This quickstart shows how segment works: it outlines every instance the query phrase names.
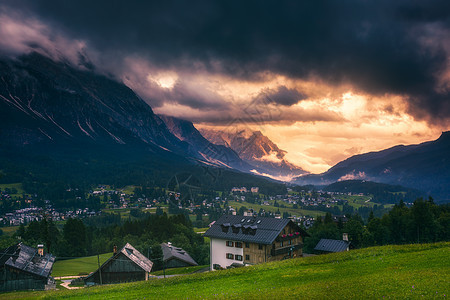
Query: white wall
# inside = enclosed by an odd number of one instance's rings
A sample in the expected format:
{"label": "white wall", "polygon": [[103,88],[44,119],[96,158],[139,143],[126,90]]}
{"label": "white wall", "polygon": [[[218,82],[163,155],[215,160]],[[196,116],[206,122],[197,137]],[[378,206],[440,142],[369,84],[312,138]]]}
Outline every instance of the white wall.
{"label": "white wall", "polygon": [[213,270],[213,264],[219,264],[223,268],[227,268],[225,267],[232,265],[230,264],[237,263],[242,264],[245,258],[243,257],[243,261],[240,261],[232,259],[226,259],[226,253],[231,253],[234,255],[239,255],[243,256],[243,252],[243,248],[236,248],[235,246],[231,247],[226,246],[226,241],[233,241],[234,243],[237,241],[230,240],[226,240],[211,238],[210,246],[211,256],[211,270]]}

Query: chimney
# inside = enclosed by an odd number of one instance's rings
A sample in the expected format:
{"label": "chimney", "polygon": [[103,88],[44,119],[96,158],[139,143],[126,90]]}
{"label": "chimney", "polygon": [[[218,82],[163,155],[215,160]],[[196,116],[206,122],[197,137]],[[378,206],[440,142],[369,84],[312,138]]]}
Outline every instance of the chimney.
{"label": "chimney", "polygon": [[42,244],[38,244],[37,246],[38,250],[38,254],[39,256],[43,256],[44,254],[44,245]]}
{"label": "chimney", "polygon": [[343,239],[344,241],[348,241],[348,233],[343,233]]}
{"label": "chimney", "polygon": [[117,247],[115,244],[113,247],[113,254],[116,255],[117,253]]}

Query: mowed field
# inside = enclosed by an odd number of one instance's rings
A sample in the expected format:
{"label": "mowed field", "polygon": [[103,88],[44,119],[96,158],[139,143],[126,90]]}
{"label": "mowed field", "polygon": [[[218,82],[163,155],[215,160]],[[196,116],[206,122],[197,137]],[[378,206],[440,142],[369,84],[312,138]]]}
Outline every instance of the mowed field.
{"label": "mowed field", "polygon": [[209,298],[236,299],[379,299],[387,298],[404,299],[447,298],[450,291],[450,242],[445,243],[374,247],[341,253],[294,259],[242,268],[175,277],[166,279],[154,279],[149,281],[87,288],[79,290],[28,292],[20,292],[1,294],[2,299],[65,299],[146,299],[160,298],[164,299]]}
{"label": "mowed field", "polygon": [[[51,275],[52,277],[71,276],[86,275],[94,271],[98,268],[98,260],[97,256],[86,257],[66,260],[60,260],[55,262],[53,266],[53,270]],[[112,256],[112,253],[100,254],[100,265],[104,263],[108,259]]]}

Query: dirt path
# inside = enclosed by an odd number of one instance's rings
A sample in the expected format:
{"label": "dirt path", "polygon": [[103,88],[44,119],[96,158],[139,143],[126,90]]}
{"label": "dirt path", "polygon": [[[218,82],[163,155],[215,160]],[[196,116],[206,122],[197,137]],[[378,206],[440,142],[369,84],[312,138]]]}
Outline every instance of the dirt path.
{"label": "dirt path", "polygon": [[73,287],[69,286],[72,280],[63,280],[63,283],[61,283],[61,286],[67,289],[80,289],[85,287]]}

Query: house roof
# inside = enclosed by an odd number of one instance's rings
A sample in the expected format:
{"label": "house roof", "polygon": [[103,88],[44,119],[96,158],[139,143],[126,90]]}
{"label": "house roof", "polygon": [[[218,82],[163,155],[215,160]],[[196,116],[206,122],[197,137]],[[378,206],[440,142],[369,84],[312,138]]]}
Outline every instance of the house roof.
{"label": "house roof", "polygon": [[128,243],[118,252],[121,253],[128,257],[131,260],[141,267],[141,268],[147,272],[151,272],[152,266],[153,266],[153,262],[146,257]]}
{"label": "house roof", "polygon": [[318,243],[314,249],[315,250],[319,251],[332,252],[339,252],[346,251],[350,244],[350,242],[342,240],[325,239],[321,239]]}
{"label": "house roof", "polygon": [[[153,262],[146,257],[133,247],[131,244],[127,243],[123,248],[101,265],[100,269],[101,269],[107,265],[113,260],[118,259],[118,256],[122,254],[124,255],[141,268],[145,271],[150,273],[153,265]],[[93,272],[88,276],[84,279],[87,279],[92,276],[96,273],[98,272],[98,268],[97,270]]]}
{"label": "house roof", "polygon": [[287,219],[281,219],[262,217],[253,217],[230,215],[223,215],[208,229],[204,235],[206,237],[222,239],[228,239],[238,241],[249,242],[263,244],[272,244],[277,237],[286,226],[291,223],[295,226],[302,236],[309,235],[292,221]]}
{"label": "house roof", "polygon": [[162,242],[161,247],[163,254],[163,261],[167,261],[171,259],[177,259],[194,266],[198,265],[186,251],[181,248],[175,247],[172,245],[167,244]]}
{"label": "house roof", "polygon": [[47,278],[51,274],[52,268],[55,258],[51,254],[47,254],[40,256],[37,249],[27,246],[22,243],[19,243],[2,250],[1,249],[0,260],[0,265],[4,265],[26,272],[39,276]]}

